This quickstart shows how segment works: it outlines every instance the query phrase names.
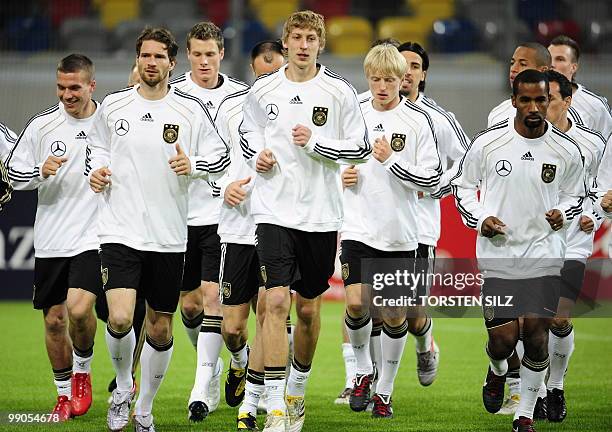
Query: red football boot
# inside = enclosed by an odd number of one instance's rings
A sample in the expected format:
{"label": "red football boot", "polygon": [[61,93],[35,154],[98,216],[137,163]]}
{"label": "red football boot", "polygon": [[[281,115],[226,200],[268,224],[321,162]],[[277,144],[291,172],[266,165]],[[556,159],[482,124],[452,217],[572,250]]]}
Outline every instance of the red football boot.
{"label": "red football boot", "polygon": [[91,375],[86,373],[75,373],[72,378],[72,384],[71,382],[72,390],[71,396],[72,414],[74,416],[81,416],[87,413],[92,403],[92,398]]}
{"label": "red football boot", "polygon": [[52,417],[48,420],[51,422],[64,422],[69,420],[73,416],[72,411],[72,406],[70,401],[67,396],[63,395],[64,396],[58,396],[57,403],[52,412]]}

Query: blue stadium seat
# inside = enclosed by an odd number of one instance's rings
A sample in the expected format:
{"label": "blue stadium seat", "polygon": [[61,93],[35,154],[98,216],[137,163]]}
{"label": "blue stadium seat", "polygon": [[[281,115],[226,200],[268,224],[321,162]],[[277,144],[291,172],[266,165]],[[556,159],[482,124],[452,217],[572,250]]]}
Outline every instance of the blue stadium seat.
{"label": "blue stadium seat", "polygon": [[430,37],[430,45],[433,51],[448,53],[455,53],[476,51],[479,47],[479,34],[475,25],[470,21],[466,19],[462,19],[452,18],[454,19],[438,20],[433,23],[433,31]]}
{"label": "blue stadium seat", "polygon": [[530,28],[534,29],[538,22],[554,20],[559,18],[558,11],[558,0],[519,0],[517,3],[517,13],[518,17],[527,23]]}
{"label": "blue stadium seat", "polygon": [[48,18],[36,16],[30,17],[18,17],[10,20],[6,27],[5,34],[8,49],[29,52],[45,50],[49,49],[52,36],[51,28],[51,24]]}

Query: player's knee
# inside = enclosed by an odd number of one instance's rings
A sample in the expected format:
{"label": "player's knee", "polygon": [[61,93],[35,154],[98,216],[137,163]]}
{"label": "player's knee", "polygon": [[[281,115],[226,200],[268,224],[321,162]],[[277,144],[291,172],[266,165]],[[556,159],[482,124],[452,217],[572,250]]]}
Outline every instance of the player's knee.
{"label": "player's knee", "polygon": [[287,315],[289,306],[288,299],[288,293],[281,289],[275,289],[269,290],[266,294],[266,315],[268,316],[272,315],[276,316],[280,316],[285,320]]}
{"label": "player's knee", "polygon": [[363,302],[359,301],[353,302],[349,302],[347,299],[346,309],[349,315],[350,316],[354,318],[362,317],[368,313],[368,306],[363,304]]}
{"label": "player's knee", "polygon": [[242,338],[246,331],[246,322],[239,320],[228,320],[224,318],[222,327],[222,331],[225,338],[234,340],[237,339]]}
{"label": "player's knee", "polygon": [[298,318],[302,322],[307,325],[310,325],[318,321],[319,317],[319,308],[316,303],[309,303],[298,305],[296,305],[296,310]]}
{"label": "player's knee", "polygon": [[55,311],[52,307],[44,318],[46,332],[53,334],[61,334],[66,332],[67,326],[67,317],[63,311]]}
{"label": "player's knee", "polygon": [[153,324],[148,324],[146,328],[147,336],[151,339],[158,344],[164,344],[168,342],[172,337],[172,329],[168,322],[164,321],[158,321]]}
{"label": "player's knee", "polygon": [[548,355],[548,336],[546,332],[537,332],[523,339],[525,355],[526,356],[535,361],[543,361]]}
{"label": "player's knee", "polygon": [[112,329],[116,332],[121,333],[126,332],[132,325],[132,321],[133,317],[127,311],[117,310],[109,311],[108,323]]}
{"label": "player's knee", "polygon": [[181,307],[181,311],[184,316],[189,319],[195,318],[202,313],[203,309],[203,305],[196,302],[188,301],[184,301]]}
{"label": "player's knee", "polygon": [[86,324],[90,320],[93,313],[93,308],[89,305],[80,303],[78,304],[71,305],[68,307],[68,311],[71,324],[78,326],[82,326]]}
{"label": "player's knee", "polygon": [[511,335],[503,334],[499,334],[489,338],[488,347],[489,354],[494,358],[497,359],[509,358],[512,354],[516,345],[516,341]]}

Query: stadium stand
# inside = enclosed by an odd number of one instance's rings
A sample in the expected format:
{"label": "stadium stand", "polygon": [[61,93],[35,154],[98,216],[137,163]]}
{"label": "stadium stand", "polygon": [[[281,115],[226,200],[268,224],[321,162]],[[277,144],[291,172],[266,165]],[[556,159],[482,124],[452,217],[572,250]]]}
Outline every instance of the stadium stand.
{"label": "stadium stand", "polygon": [[373,30],[368,20],[358,17],[338,17],[327,19],[327,49],[333,54],[340,56],[350,56],[361,55],[369,49],[373,39]]}

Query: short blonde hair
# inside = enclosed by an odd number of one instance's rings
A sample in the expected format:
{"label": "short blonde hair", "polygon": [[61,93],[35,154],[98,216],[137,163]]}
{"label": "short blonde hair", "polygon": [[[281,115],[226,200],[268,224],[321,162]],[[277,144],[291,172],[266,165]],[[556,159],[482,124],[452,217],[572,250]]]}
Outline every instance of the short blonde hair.
{"label": "short blonde hair", "polygon": [[403,79],[408,67],[405,58],[397,49],[394,45],[387,43],[382,43],[384,44],[377,45],[370,49],[364,60],[364,71],[367,77],[378,73],[384,76],[394,76]]}
{"label": "short blonde hair", "polygon": [[325,47],[326,37],[324,19],[322,15],[309,10],[304,11],[300,11],[292,13],[283,25],[282,41],[286,44],[290,32],[295,28],[304,29],[312,29],[317,33],[320,43],[320,52]]}

